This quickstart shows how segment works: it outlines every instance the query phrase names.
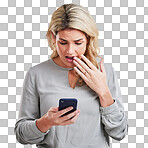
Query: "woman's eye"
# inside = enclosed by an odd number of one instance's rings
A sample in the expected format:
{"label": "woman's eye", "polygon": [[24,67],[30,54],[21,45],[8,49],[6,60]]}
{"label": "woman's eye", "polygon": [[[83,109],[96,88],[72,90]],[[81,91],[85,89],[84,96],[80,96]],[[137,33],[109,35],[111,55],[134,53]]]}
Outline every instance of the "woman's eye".
{"label": "woman's eye", "polygon": [[60,42],[60,44],[64,45],[68,43],[66,43]]}
{"label": "woman's eye", "polygon": [[76,43],[74,44],[80,45],[83,43]]}
{"label": "woman's eye", "polygon": [[[58,42],[62,45],[68,44],[65,42],[66,43],[61,42]],[[74,44],[80,45],[83,43],[76,43]]]}

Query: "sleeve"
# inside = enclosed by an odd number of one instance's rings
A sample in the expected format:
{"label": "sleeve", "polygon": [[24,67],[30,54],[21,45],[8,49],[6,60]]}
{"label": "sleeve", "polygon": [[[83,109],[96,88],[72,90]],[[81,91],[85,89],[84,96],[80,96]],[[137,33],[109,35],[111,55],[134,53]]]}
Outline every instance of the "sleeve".
{"label": "sleeve", "polygon": [[23,84],[23,88],[21,98],[20,108],[19,113],[19,117],[17,122],[16,122],[14,131],[16,135],[16,139],[19,140],[17,141],[23,144],[37,144],[44,140],[45,135],[50,131],[43,133],[37,128],[36,123],[36,119],[40,117],[40,112],[39,105],[40,107],[39,97],[37,92],[36,83],[36,77],[32,69],[33,68],[30,68],[25,77],[24,83]]}
{"label": "sleeve", "polygon": [[111,67],[111,74],[109,79],[108,86],[112,95],[113,99],[114,99],[114,103],[112,105],[105,107],[100,107],[101,116],[102,118],[102,122],[104,126],[104,128],[107,134],[114,139],[119,141],[123,139],[127,133],[128,129],[128,125],[126,116],[124,111],[124,107],[123,107],[121,91],[119,86],[117,77],[115,72],[112,66]]}

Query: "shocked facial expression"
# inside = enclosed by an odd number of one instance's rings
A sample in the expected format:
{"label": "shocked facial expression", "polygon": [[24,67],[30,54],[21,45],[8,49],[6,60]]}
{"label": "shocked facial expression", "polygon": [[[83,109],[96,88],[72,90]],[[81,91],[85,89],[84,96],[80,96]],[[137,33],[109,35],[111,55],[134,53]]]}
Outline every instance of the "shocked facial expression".
{"label": "shocked facial expression", "polygon": [[73,63],[73,57],[77,57],[80,58],[80,55],[84,54],[86,50],[87,40],[86,35],[82,32],[78,30],[74,29],[64,29],[66,30],[59,31],[54,40],[56,44],[56,46],[57,52],[59,56],[57,60],[57,64],[65,68],[71,68],[75,66]]}

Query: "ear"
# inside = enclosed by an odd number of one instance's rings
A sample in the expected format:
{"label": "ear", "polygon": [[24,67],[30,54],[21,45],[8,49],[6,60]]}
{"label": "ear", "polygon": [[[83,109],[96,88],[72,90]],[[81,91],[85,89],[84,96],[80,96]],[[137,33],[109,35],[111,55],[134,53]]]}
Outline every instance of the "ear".
{"label": "ear", "polygon": [[54,43],[56,43],[56,38],[52,31],[51,30],[52,36]]}

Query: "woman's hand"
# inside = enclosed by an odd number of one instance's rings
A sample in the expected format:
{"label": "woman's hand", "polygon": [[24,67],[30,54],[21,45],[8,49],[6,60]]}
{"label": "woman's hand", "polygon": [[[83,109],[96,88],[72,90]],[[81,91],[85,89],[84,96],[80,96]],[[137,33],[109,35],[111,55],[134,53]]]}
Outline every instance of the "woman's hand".
{"label": "woman's hand", "polygon": [[[49,121],[50,125],[54,126],[57,125],[55,126],[61,125],[65,125],[74,124],[80,112],[80,110],[77,110],[67,115],[64,115],[66,113],[73,109],[73,107],[69,107],[60,111],[58,111],[58,107],[51,107],[47,113],[48,119],[48,123]],[[63,114],[64,116],[62,116]]]}
{"label": "woman's hand", "polygon": [[103,59],[101,60],[100,65],[100,71],[83,55],[81,55],[82,59],[86,62],[86,65],[83,61],[76,57],[74,57],[73,63],[77,66],[73,68],[81,77],[92,90],[93,90],[99,95],[101,103],[101,106],[108,106],[112,104],[113,102],[113,100],[109,89],[107,83],[106,77],[106,73],[103,62]]}
{"label": "woman's hand", "polygon": [[[36,124],[39,130],[43,132],[45,132],[51,128],[53,126],[57,126],[62,125],[60,126],[74,124],[76,121],[80,113],[80,110],[77,110],[67,115],[64,115],[66,113],[73,109],[73,107],[69,107],[60,111],[58,111],[58,107],[52,107],[48,110],[47,114],[44,115],[44,116],[37,120]],[[62,116],[63,114],[64,116]]]}
{"label": "woman's hand", "polygon": [[74,69],[83,79],[89,87],[97,93],[100,94],[104,92],[106,92],[107,87],[106,74],[103,62],[103,59],[101,60],[100,65],[100,69],[101,71],[94,66],[84,55],[81,55],[82,59],[88,64],[86,65],[82,60],[78,59],[80,58],[74,57],[73,63],[78,67],[74,67]]}

